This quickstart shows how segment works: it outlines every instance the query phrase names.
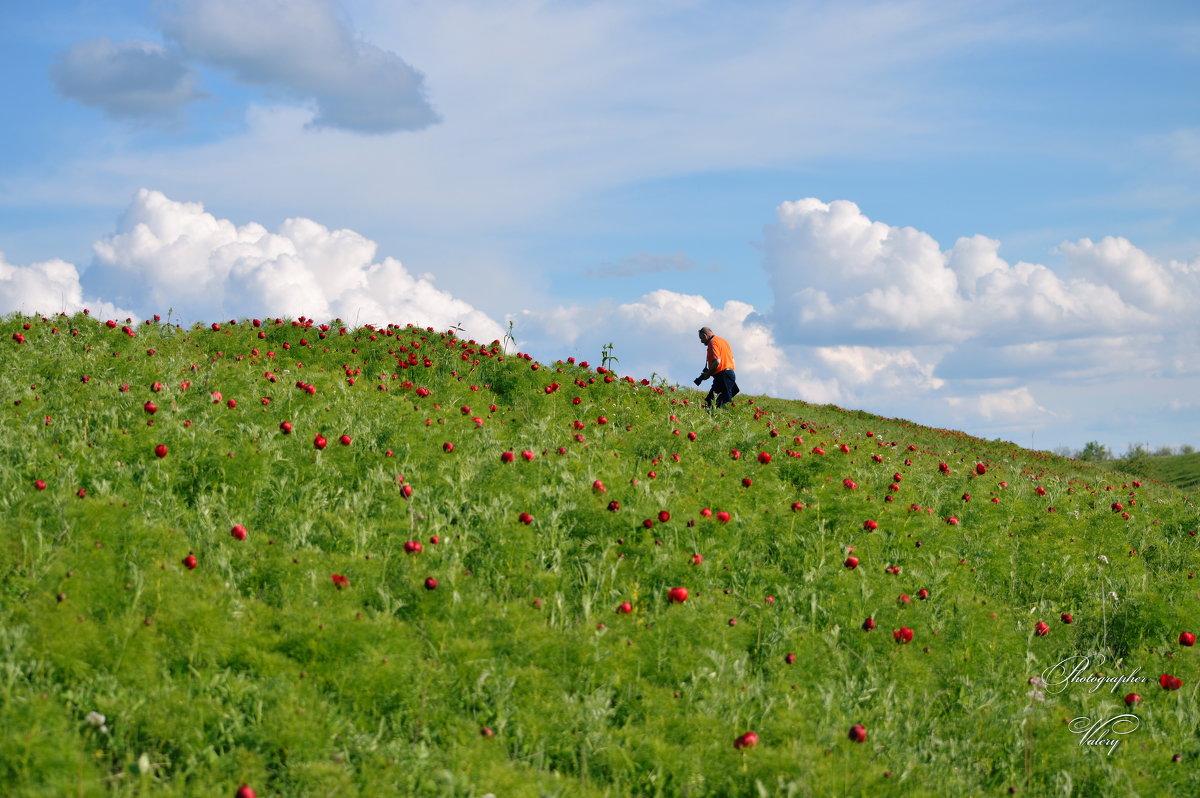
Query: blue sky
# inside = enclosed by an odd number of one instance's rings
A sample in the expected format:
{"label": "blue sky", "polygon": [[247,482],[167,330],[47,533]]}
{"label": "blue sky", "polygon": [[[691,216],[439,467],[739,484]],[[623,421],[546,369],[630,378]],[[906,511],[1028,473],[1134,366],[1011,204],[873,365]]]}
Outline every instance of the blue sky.
{"label": "blue sky", "polygon": [[171,308],[188,320],[283,313],[463,325],[488,339],[512,323],[521,345],[545,360],[572,354],[593,358],[611,340],[626,372],[690,382],[702,359],[693,330],[707,323],[732,340],[744,389],[837,404],[1048,448],[1100,440],[1119,452],[1131,443],[1200,445],[1200,342],[1190,320],[1200,289],[1200,6],[1190,2],[621,2],[388,2],[384,0],[209,0],[47,2],[0,10],[0,73],[9,121],[0,132],[0,313],[84,306],[142,317]]}

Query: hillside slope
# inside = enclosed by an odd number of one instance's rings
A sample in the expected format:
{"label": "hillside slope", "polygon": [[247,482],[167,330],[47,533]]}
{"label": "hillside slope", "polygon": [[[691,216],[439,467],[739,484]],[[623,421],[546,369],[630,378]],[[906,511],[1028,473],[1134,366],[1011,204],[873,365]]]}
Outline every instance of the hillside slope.
{"label": "hillside slope", "polygon": [[1113,465],[1118,469],[1139,474],[1148,479],[1154,479],[1191,493],[1200,486],[1200,453],[1168,455],[1153,455],[1118,461]]}
{"label": "hillside slope", "polygon": [[698,406],[702,393],[611,374],[585,363],[547,363],[433,330],[394,326],[378,329],[277,319],[196,326],[106,324],[82,315],[1,321],[0,566],[0,775],[13,794],[232,795],[244,783],[261,795],[794,795],[1199,794],[1196,627],[1199,513],[1181,492],[1001,443],[828,406],[748,396],[712,415]]}

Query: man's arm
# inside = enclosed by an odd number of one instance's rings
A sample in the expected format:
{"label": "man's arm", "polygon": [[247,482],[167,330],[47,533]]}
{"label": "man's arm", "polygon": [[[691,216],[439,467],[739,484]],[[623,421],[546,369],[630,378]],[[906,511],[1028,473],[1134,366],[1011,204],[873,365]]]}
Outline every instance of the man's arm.
{"label": "man's arm", "polygon": [[699,376],[694,381],[694,385],[699,385],[705,380],[713,376],[715,370],[719,363],[715,358],[709,358],[712,351],[710,342],[709,348],[706,352],[705,367]]}

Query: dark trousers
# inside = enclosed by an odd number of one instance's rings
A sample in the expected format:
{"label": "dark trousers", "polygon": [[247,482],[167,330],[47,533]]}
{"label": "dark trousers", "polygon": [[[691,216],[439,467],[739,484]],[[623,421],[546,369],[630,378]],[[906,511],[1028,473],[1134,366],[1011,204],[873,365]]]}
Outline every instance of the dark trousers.
{"label": "dark trousers", "polygon": [[716,407],[719,408],[731,401],[740,391],[736,383],[736,376],[733,369],[726,369],[713,376],[713,384],[704,401],[704,407],[712,407],[714,396],[716,399]]}

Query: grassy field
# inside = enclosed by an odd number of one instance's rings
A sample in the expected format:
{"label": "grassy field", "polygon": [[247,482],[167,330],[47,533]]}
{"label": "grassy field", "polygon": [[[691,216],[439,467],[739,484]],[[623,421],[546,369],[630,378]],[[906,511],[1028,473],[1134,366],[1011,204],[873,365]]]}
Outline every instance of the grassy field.
{"label": "grassy field", "polygon": [[0,773],[7,795],[233,796],[243,784],[259,796],[399,795],[478,796],[1175,795],[1200,794],[1200,668],[1188,635],[1197,630],[1200,511],[1178,490],[1003,443],[828,406],[748,396],[712,415],[698,406],[701,394],[575,362],[551,363],[420,327],[359,328],[272,319],[181,328],[78,317],[0,319],[0,520]]}
{"label": "grassy field", "polygon": [[1123,467],[1128,471],[1133,471],[1144,476],[1176,487],[1194,493],[1196,488],[1200,487],[1200,452],[1191,454],[1159,455],[1140,457],[1130,461],[1124,461],[1117,464],[1118,468]]}

